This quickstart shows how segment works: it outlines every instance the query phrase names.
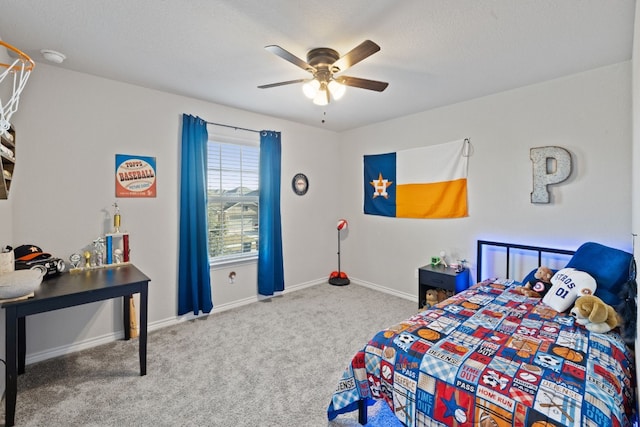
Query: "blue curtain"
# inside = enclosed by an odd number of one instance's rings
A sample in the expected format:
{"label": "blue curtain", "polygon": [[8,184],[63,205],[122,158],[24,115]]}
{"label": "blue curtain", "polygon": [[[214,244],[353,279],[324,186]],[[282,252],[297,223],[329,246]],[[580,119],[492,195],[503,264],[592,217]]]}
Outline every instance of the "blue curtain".
{"label": "blue curtain", "polygon": [[262,131],[260,139],[260,163],[259,228],[258,282],[258,290],[259,294],[268,296],[284,290],[284,281],[280,202],[281,170],[281,132],[267,131]]}
{"label": "blue curtain", "polygon": [[183,114],[181,158],[180,207],[179,266],[178,295],[178,314],[182,315],[192,311],[196,315],[201,311],[208,314],[213,309],[210,281],[210,271],[208,255],[207,202],[207,147],[208,135],[205,121],[198,117]]}

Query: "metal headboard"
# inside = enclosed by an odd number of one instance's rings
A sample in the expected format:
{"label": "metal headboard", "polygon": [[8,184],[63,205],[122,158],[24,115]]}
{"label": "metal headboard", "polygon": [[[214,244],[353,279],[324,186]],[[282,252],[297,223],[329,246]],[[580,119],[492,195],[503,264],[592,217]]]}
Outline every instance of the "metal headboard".
{"label": "metal headboard", "polygon": [[536,246],[516,244],[510,243],[489,241],[483,240],[477,240],[477,280],[483,280],[482,271],[484,247],[502,247],[506,249],[506,277],[510,277],[509,273],[510,259],[510,249],[516,249],[537,252],[538,256],[538,266],[542,266],[542,254],[552,254],[573,255],[576,251],[570,250],[560,249]]}

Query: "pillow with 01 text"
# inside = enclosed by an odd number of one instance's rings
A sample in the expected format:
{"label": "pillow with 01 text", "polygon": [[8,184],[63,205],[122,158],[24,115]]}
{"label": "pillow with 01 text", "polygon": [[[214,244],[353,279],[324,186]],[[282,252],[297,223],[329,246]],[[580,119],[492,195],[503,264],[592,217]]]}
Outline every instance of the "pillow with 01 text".
{"label": "pillow with 01 text", "polygon": [[584,295],[592,295],[595,293],[597,286],[595,279],[587,273],[573,268],[564,268],[555,273],[551,280],[552,286],[544,297],[542,302],[558,312],[563,312],[570,308],[577,298]]}

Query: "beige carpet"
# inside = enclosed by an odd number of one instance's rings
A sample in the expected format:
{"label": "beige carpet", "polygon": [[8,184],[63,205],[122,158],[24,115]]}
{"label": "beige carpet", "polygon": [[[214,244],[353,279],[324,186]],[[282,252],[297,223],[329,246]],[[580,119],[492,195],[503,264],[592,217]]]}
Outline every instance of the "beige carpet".
{"label": "beige carpet", "polygon": [[[19,377],[16,416],[17,426],[271,426],[327,426],[326,410],[332,393],[343,370],[352,357],[375,332],[403,320],[417,311],[417,303],[353,284],[342,287],[320,284],[271,299],[166,328],[149,334],[147,376],[139,377],[138,340],[115,342],[71,355],[27,366],[27,372]],[[335,425],[345,425],[343,420]]]}

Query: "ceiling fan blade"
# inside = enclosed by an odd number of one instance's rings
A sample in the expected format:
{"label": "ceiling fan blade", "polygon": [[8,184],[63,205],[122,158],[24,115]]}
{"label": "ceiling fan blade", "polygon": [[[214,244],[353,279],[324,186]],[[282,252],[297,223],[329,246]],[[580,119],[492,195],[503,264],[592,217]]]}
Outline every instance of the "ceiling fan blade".
{"label": "ceiling fan blade", "polygon": [[293,64],[306,71],[313,72],[315,71],[314,67],[313,67],[303,60],[294,55],[277,45],[269,45],[264,47],[266,50],[284,59]]}
{"label": "ceiling fan blade", "polygon": [[387,82],[378,81],[346,76],[340,76],[334,78],[339,83],[349,86],[355,87],[382,92],[387,88],[388,84]]}
{"label": "ceiling fan blade", "polygon": [[258,86],[258,88],[264,89],[269,88],[286,85],[291,84],[300,83],[308,81],[310,79],[295,79],[297,80],[293,80],[275,83],[263,85]]}
{"label": "ceiling fan blade", "polygon": [[336,67],[340,70],[335,72],[339,72],[344,71],[354,65],[380,50],[380,46],[370,40],[366,40],[346,54],[339,58],[331,67]]}

